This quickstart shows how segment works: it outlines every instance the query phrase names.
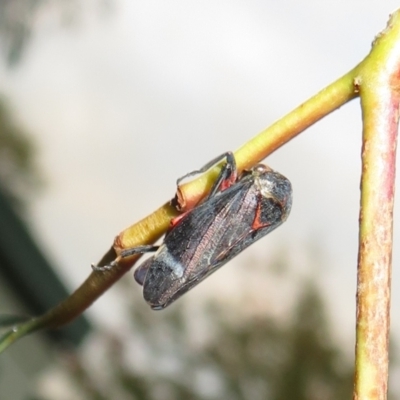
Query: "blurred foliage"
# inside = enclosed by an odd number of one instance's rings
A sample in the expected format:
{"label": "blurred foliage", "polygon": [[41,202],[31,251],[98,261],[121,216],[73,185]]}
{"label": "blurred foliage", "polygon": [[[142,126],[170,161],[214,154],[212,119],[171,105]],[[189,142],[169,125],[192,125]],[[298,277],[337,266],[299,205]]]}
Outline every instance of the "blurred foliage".
{"label": "blurred foliage", "polygon": [[[17,124],[7,105],[5,98],[0,98],[0,186],[2,190],[10,200],[12,205],[19,211],[25,205],[28,195],[32,193],[32,190],[38,187],[39,179],[38,171],[35,164],[35,149],[32,138],[21,128]],[[0,0],[0,47],[3,56],[10,65],[15,64],[20,58],[23,50],[31,33],[36,15],[40,8],[41,4],[48,2],[33,0]]]}
{"label": "blurred foliage", "polygon": [[[60,26],[71,26],[84,14],[83,9],[87,8],[91,3],[87,0],[83,1],[71,0],[0,0],[0,48],[8,64],[12,66],[19,63],[28,44],[38,27],[44,24],[45,21],[58,22]],[[109,0],[92,0],[94,8],[90,10],[91,15],[94,12],[103,15],[108,15],[112,9],[112,2]]]}
{"label": "blurred foliage", "polygon": [[31,33],[36,15],[41,5],[42,1],[36,0],[0,0],[0,44],[6,58],[10,64],[14,64],[19,60],[23,50]]}
{"label": "blurred foliage", "polygon": [[[0,186],[3,191],[10,199],[12,204],[17,211],[21,211],[26,204],[29,197],[40,185],[39,172],[35,162],[36,152],[33,138],[17,125],[13,115],[7,107],[5,99],[0,97]],[[26,47],[38,26],[49,16],[58,15],[60,24],[70,24],[79,13],[79,2],[63,0],[0,0],[0,50],[7,65],[14,66],[20,61]]]}
{"label": "blurred foliage", "polygon": [[18,210],[25,205],[26,201],[33,192],[39,187],[41,182],[35,160],[35,147],[32,138],[22,129],[15,123],[9,110],[6,106],[4,99],[0,99],[0,185],[3,191],[10,200],[12,205]]}
{"label": "blurred foliage", "polygon": [[6,60],[9,65],[14,65],[19,62],[28,43],[42,19],[45,19],[46,15],[50,15],[55,13],[59,15],[61,24],[70,23],[79,12],[79,2],[71,0],[0,0],[0,47]]}
{"label": "blurred foliage", "polygon": [[[200,311],[194,312],[180,301],[154,319],[153,314],[138,295],[138,290],[131,291],[132,301],[130,338],[124,333],[103,336],[97,352],[102,356],[97,362],[70,354],[67,361],[76,385],[80,387],[85,399],[92,400],[125,399],[151,400],[210,399],[251,400],[327,400],[351,398],[353,375],[353,361],[346,357],[332,338],[321,296],[313,282],[307,281],[293,303],[291,317],[284,320],[266,313],[250,313],[244,318],[234,318],[236,311],[214,300],[209,300]],[[71,23],[79,12],[80,2],[63,0],[0,0],[0,48],[7,63],[12,66],[18,63],[41,18],[54,9],[61,11],[61,24]],[[4,100],[0,98],[0,185],[15,204],[20,204],[39,181],[35,160],[35,148],[31,139],[13,120]]]}
{"label": "blurred foliage", "polygon": [[[75,0],[0,0],[0,50],[7,65],[14,66],[21,61],[22,56],[35,32],[39,26],[45,25],[45,21],[58,21],[61,26],[70,26],[82,12],[83,7],[87,5],[87,1],[83,3]],[[21,211],[25,206],[30,195],[39,187],[41,182],[38,169],[35,162],[36,152],[33,138],[17,125],[12,114],[8,108],[6,100],[0,97],[0,187],[10,199],[12,204],[17,211]],[[106,0],[94,0],[95,8],[103,13],[110,11],[110,3]]]}
{"label": "blurred foliage", "polygon": [[101,344],[97,344],[100,359],[79,361],[75,359],[73,368],[75,380],[84,392],[84,399],[103,400],[116,398],[146,400],[194,400],[217,399],[242,400],[328,400],[352,398],[353,360],[342,352],[331,335],[326,313],[320,293],[314,283],[306,281],[294,299],[289,315],[275,317],[266,312],[238,312],[216,300],[208,300],[202,307],[189,307],[181,300],[169,309],[152,316],[148,308],[139,297],[131,293],[134,298],[131,319],[132,330],[129,338],[127,332],[103,336]]}

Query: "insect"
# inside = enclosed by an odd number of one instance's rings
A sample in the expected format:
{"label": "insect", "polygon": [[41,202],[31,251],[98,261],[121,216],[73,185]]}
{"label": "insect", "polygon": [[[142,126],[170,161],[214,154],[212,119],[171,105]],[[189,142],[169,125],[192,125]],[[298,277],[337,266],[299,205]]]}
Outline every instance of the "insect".
{"label": "insect", "polygon": [[292,187],[288,179],[264,165],[260,164],[238,176],[234,157],[232,153],[228,152],[209,163],[200,170],[186,175],[178,180],[178,184],[183,179],[194,174],[204,172],[219,160],[227,159],[208,197],[194,208],[173,220],[161,246],[141,246],[121,251],[120,258],[124,258],[135,254],[156,251],[154,255],[145,261],[136,269],[134,276],[137,282],[143,286],[143,295],[146,302],[155,310],[163,309],[169,305],[241,252],[250,245],[282,224],[288,217],[292,202]]}

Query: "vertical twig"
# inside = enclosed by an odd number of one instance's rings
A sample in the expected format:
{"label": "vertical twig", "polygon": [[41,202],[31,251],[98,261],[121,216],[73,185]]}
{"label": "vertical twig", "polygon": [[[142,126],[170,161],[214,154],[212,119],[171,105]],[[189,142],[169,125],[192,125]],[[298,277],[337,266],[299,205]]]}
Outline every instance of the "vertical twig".
{"label": "vertical twig", "polygon": [[400,96],[399,97],[400,49],[400,13],[396,12],[391,17],[385,31],[381,33],[374,43],[371,53],[360,66],[359,73],[355,80],[355,86],[360,93],[363,116],[363,139],[359,249],[357,294],[356,361],[354,395],[355,400],[387,399],[390,314],[390,299],[393,211],[395,176],[395,162]]}

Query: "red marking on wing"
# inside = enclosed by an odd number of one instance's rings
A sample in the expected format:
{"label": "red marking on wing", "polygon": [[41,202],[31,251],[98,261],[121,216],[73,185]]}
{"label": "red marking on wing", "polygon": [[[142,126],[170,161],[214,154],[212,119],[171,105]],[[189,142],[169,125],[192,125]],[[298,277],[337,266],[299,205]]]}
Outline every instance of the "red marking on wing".
{"label": "red marking on wing", "polygon": [[270,225],[270,223],[262,223],[261,220],[261,201],[258,201],[254,220],[252,225],[252,229],[255,230],[257,230],[266,227]]}

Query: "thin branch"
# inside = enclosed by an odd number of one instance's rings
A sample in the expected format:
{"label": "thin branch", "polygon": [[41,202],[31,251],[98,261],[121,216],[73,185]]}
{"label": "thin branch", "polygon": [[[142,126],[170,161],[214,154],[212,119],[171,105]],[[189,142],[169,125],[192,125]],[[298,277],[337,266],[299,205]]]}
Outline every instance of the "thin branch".
{"label": "thin branch", "polygon": [[[364,62],[358,66],[320,92],[251,140],[235,153],[239,171],[254,165],[317,121],[334,110],[338,108],[358,95],[354,82],[355,78]],[[134,256],[120,262],[118,267],[106,272],[94,272],[88,278],[70,297],[44,315],[29,322],[29,328],[26,324],[19,326],[8,338],[6,342],[10,343],[18,337],[22,336],[21,331],[25,334],[42,328],[57,327],[67,323],[80,314],[88,307],[125,273],[130,269],[138,257]],[[171,219],[178,214],[177,210],[168,202],[152,214],[121,232],[116,238],[112,249],[107,252],[98,265],[106,265],[116,257],[122,249],[144,244],[154,243],[168,228]],[[197,179],[184,185],[180,189],[187,208],[191,208],[207,193],[218,173],[218,166]]]}
{"label": "thin branch", "polygon": [[390,315],[390,298],[392,247],[392,237],[396,150],[400,97],[400,11],[391,16],[387,27],[376,39],[370,54],[361,65],[355,81],[360,93],[363,116],[363,139],[361,197],[357,298],[356,356],[354,400],[386,399],[387,394]]}
{"label": "thin branch", "polygon": [[[235,154],[239,171],[253,166],[308,127],[323,117],[355,97],[353,82],[354,69],[352,70],[268,128],[239,149]],[[129,270],[139,257],[135,255],[124,259],[114,268],[109,271],[99,272],[92,272],[79,288],[66,299],[43,315],[15,328],[7,338],[8,345],[25,334],[44,328],[55,328],[66,324],[78,316]],[[115,238],[113,246],[103,257],[97,265],[104,266],[114,260],[121,250],[139,245],[153,243],[166,232],[172,219],[179,212],[168,202],[157,210],[142,220],[124,230]],[[197,179],[180,187],[181,192],[185,199],[188,208],[192,207],[207,193],[218,173],[218,168],[214,168]],[[3,344],[3,350],[8,346]],[[2,343],[0,338],[0,352]]]}

